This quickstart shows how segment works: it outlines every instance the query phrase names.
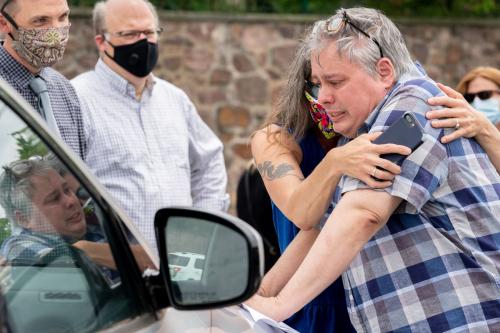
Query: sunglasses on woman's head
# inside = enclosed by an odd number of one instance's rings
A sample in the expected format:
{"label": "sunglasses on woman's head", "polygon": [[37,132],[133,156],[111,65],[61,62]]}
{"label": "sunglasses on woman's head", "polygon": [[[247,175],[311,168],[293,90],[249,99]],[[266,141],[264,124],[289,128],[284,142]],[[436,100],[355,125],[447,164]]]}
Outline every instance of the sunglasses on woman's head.
{"label": "sunglasses on woman's head", "polygon": [[35,155],[26,159],[15,161],[8,165],[3,167],[6,171],[10,172],[14,177],[18,178],[22,178],[26,174],[32,170],[35,161],[39,161],[43,159],[41,156]]}
{"label": "sunglasses on woman's head", "polygon": [[356,24],[353,21],[344,9],[342,13],[342,17],[339,23],[336,19],[317,22],[320,24],[315,25],[312,32],[313,34],[317,33],[317,30],[322,28],[326,30],[327,33],[337,33],[341,31],[341,30],[345,30],[349,26],[363,35],[368,38],[371,39],[378,48],[380,56],[380,58],[384,58],[384,54],[381,46],[377,39],[362,29]]}
{"label": "sunglasses on woman's head", "polygon": [[465,93],[464,96],[467,102],[472,103],[476,96],[481,100],[483,100],[491,98],[493,94],[498,93],[496,94],[500,94],[500,91],[498,90],[484,90],[486,91],[482,91],[475,93]]}

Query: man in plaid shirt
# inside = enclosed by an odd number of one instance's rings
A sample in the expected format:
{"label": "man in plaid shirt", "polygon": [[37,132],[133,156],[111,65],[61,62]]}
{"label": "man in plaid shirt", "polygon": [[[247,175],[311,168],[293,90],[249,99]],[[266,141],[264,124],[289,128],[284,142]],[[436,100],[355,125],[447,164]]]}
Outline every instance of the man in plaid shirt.
{"label": "man in plaid shirt", "polygon": [[78,248],[78,242],[84,240],[93,244],[106,242],[105,236],[100,225],[87,224],[84,212],[78,198],[70,188],[68,183],[54,167],[55,161],[53,157],[51,161],[38,156],[34,156],[29,159],[15,161],[7,166],[3,166],[4,171],[0,175],[0,202],[11,222],[21,228],[21,232],[4,240],[0,250],[0,255],[13,265],[32,265],[53,260],[73,262],[73,255],[68,245],[73,244]]}
{"label": "man in plaid shirt", "polygon": [[[306,40],[311,51],[312,83],[319,85],[319,101],[334,121],[335,130],[345,136],[347,140],[369,132],[383,131],[410,110],[425,129],[424,143],[402,162],[402,173],[394,178],[393,185],[383,190],[371,190],[361,181],[345,176],[340,182],[333,199],[335,207],[307,256],[292,277],[284,276],[285,285],[277,297],[267,298],[257,296],[249,301],[249,305],[277,320],[283,320],[298,310],[342,274],[351,321],[358,332],[500,332],[500,177],[483,150],[474,139],[461,138],[444,146],[439,139],[453,129],[434,129],[424,116],[431,108],[426,102],[428,98],[442,94],[435,84],[412,61],[401,34],[392,22],[379,12],[364,8],[341,10],[328,20],[317,22]],[[371,175],[376,177],[384,170],[375,168]],[[461,127],[458,120],[454,128]]]}

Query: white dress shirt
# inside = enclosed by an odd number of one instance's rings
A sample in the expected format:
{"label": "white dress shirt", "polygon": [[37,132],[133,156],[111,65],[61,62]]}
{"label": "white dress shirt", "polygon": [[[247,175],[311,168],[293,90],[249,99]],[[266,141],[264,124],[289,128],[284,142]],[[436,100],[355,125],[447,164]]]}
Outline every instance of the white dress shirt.
{"label": "white dress shirt", "polygon": [[192,103],[183,91],[166,81],[151,76],[140,100],[136,100],[134,87],[99,59],[94,71],[84,73],[72,80],[82,104],[82,112],[88,151],[85,162],[105,186],[144,234],[149,243],[156,249],[154,230],[154,215],[158,209],[173,205],[191,206],[216,210],[228,210],[229,197],[226,191],[227,179],[223,156],[223,147],[221,142],[201,119]]}

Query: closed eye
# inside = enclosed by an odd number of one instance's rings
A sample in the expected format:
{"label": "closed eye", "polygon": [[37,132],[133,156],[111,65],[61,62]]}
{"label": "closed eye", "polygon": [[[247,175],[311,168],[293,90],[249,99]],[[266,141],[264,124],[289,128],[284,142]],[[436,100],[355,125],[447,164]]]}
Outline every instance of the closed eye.
{"label": "closed eye", "polygon": [[32,23],[36,26],[42,26],[49,23],[50,22],[50,18],[46,16],[41,16],[39,17],[34,17],[36,18],[32,19]]}
{"label": "closed eye", "polygon": [[324,83],[325,86],[328,86],[332,88],[333,89],[339,89],[343,87],[346,82],[346,80],[342,79],[340,80],[329,80],[325,82]]}
{"label": "closed eye", "polygon": [[337,87],[341,85],[344,81],[345,80],[332,80],[328,81],[329,84],[335,87]]}
{"label": "closed eye", "polygon": [[52,204],[57,202],[61,196],[60,192],[58,191],[54,191],[51,193],[45,198],[44,203],[47,204]]}

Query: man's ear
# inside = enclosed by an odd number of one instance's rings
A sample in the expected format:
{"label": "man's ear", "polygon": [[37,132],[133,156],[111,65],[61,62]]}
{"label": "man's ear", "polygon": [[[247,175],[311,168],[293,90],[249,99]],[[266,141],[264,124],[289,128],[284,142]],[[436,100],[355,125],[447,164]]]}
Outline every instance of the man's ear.
{"label": "man's ear", "polygon": [[104,35],[96,35],[94,38],[96,45],[100,53],[105,51],[106,49],[106,43]]}
{"label": "man's ear", "polygon": [[8,34],[12,32],[12,28],[11,25],[1,13],[0,14],[0,32],[1,32],[6,36],[4,37],[8,36]]}
{"label": "man's ear", "polygon": [[24,228],[29,229],[30,229],[30,221],[28,217],[22,212],[18,210],[17,209],[14,213],[17,224]]}
{"label": "man's ear", "polygon": [[380,59],[377,64],[377,71],[379,75],[380,79],[387,89],[391,88],[395,81],[395,74],[394,67],[390,59],[384,57],[384,58]]}

